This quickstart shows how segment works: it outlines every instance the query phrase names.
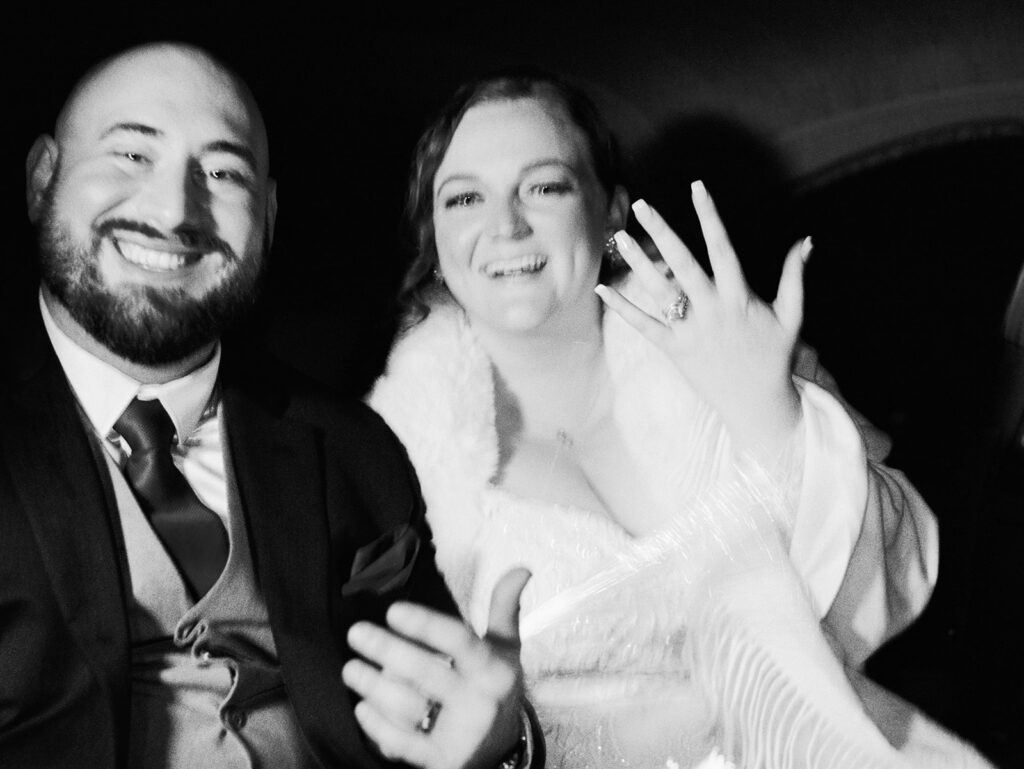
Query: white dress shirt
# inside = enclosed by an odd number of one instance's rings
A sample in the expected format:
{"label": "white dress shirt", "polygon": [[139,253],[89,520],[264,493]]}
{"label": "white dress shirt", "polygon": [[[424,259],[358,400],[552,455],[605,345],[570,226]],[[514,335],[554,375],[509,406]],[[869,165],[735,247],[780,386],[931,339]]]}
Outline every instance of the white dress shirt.
{"label": "white dress shirt", "polygon": [[143,400],[159,399],[175,426],[176,444],[172,451],[174,462],[201,500],[228,525],[227,489],[220,410],[215,391],[221,356],[219,342],[207,362],[185,376],[163,384],[143,384],[77,345],[57,325],[40,294],[40,305],[43,322],[51,343],[80,406],[107,449],[120,465],[131,450],[114,429],[114,425],[129,403],[137,397]]}

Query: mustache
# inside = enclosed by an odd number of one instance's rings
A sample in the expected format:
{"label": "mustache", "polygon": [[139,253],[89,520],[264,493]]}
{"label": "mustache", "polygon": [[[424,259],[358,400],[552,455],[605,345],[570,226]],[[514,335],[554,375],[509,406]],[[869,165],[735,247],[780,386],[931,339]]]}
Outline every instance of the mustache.
{"label": "mustache", "polygon": [[201,227],[189,226],[179,227],[166,234],[146,223],[120,218],[114,218],[104,221],[95,227],[96,239],[113,236],[114,231],[138,233],[150,239],[162,241],[170,246],[177,246],[209,252],[215,251],[220,252],[229,260],[236,260],[236,254],[230,245],[210,231]]}

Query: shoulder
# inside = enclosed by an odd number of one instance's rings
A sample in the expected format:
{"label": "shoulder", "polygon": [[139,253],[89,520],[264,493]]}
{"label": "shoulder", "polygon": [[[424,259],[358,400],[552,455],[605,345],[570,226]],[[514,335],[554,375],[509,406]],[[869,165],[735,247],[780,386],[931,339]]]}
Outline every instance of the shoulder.
{"label": "shoulder", "polygon": [[225,342],[222,359],[221,380],[226,402],[238,409],[228,419],[255,420],[272,428],[290,429],[298,426],[310,429],[322,436],[323,445],[346,465],[356,468],[378,467],[383,463],[396,470],[404,468],[407,462],[404,450],[397,438],[381,417],[358,398],[325,385],[259,347]]}

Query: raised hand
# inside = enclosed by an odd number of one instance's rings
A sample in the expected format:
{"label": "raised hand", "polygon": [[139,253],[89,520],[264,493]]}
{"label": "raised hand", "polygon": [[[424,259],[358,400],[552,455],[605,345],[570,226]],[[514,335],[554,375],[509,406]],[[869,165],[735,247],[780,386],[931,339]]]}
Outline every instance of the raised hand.
{"label": "raised hand", "polygon": [[364,699],[354,708],[357,720],[385,757],[428,769],[483,767],[494,769],[519,738],[524,697],[518,630],[519,597],[531,574],[519,567],[502,576],[492,594],[487,635],[481,639],[460,620],[411,603],[395,603],[387,612],[388,629],[364,622],[354,624],[347,635],[351,648],[367,660],[353,659],[342,670],[344,682]]}
{"label": "raised hand", "polygon": [[720,414],[739,451],[750,451],[760,458],[770,460],[779,455],[800,421],[799,398],[791,378],[791,359],[802,319],[803,292],[802,283],[803,266],[812,246],[808,237],[793,245],[785,261],[775,301],[769,306],[752,292],[746,282],[734,250],[713,203],[701,181],[691,186],[693,202],[709,253],[713,276],[708,276],[684,244],[655,210],[641,200],[632,205],[638,221],[646,229],[672,273],[667,276],[655,266],[632,237],[621,231],[615,235],[619,251],[656,307],[662,307],[661,315],[651,315],[613,289],[602,285],[595,289],[605,303],[665,353],[672,360],[698,394]]}

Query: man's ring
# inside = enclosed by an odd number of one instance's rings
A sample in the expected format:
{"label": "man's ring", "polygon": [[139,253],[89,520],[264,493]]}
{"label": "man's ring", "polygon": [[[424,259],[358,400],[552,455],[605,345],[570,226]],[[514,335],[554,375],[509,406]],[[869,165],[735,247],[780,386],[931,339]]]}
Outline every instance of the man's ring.
{"label": "man's ring", "polygon": [[429,734],[435,726],[437,719],[442,708],[442,703],[428,698],[425,711],[422,717],[416,725],[416,729],[420,732],[425,734]]}
{"label": "man's ring", "polygon": [[689,299],[685,292],[680,290],[675,300],[661,311],[663,316],[667,322],[671,322],[685,319],[689,306]]}

